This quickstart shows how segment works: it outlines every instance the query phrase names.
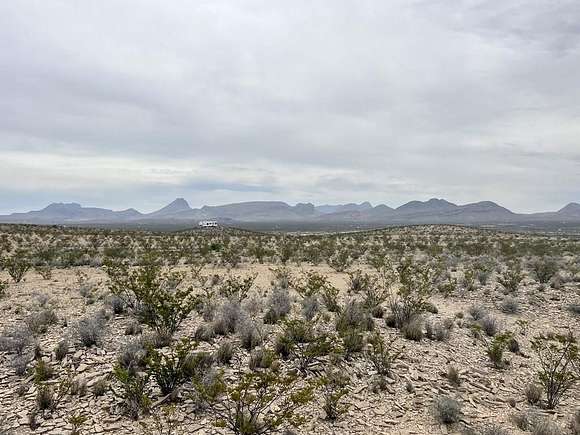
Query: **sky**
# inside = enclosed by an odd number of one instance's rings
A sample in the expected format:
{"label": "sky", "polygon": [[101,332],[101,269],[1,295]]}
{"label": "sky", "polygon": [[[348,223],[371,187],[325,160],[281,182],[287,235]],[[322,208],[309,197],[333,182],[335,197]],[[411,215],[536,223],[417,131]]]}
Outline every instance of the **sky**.
{"label": "sky", "polygon": [[97,2],[23,0],[0,2],[0,213],[39,209],[52,202],[73,202],[116,209],[154,210],[181,196],[194,206],[254,200],[325,203],[368,202],[396,206],[409,201],[441,197],[460,204],[489,199],[518,212],[556,210],[572,201],[580,202],[580,4],[579,0],[504,0],[500,1],[376,0],[229,0],[189,1],[101,0]]}

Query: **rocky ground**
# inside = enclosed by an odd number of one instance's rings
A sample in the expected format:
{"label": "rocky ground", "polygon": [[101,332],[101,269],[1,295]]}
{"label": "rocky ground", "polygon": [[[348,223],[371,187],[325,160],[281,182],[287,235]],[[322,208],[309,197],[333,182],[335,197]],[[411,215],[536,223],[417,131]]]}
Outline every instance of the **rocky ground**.
{"label": "rocky ground", "polygon": [[[406,340],[397,329],[386,326],[384,319],[375,319],[376,328],[386,337],[399,337],[397,345],[405,350],[395,365],[385,391],[374,392],[372,387],[374,371],[363,355],[356,355],[343,366],[352,379],[345,401],[349,410],[334,423],[326,422],[320,396],[303,410],[307,422],[296,433],[343,434],[383,433],[388,434],[462,433],[471,429],[480,434],[493,423],[513,434],[524,433],[514,422],[514,416],[524,413],[547,418],[556,423],[564,433],[572,433],[569,424],[580,403],[580,381],[573,387],[554,411],[526,402],[525,387],[536,379],[538,359],[530,344],[531,338],[546,331],[571,332],[580,337],[580,316],[567,308],[580,302],[580,286],[577,280],[569,280],[557,286],[541,286],[528,273],[513,296],[520,308],[517,314],[505,314],[501,308],[506,296],[493,274],[488,283],[471,290],[459,289],[448,297],[435,293],[430,299],[438,313],[424,313],[424,321],[453,321],[450,338],[443,342],[424,337],[421,341]],[[32,355],[27,373],[18,376],[13,366],[14,353],[0,351],[0,433],[38,433],[57,434],[70,433],[73,427],[68,418],[81,414],[87,418],[81,428],[82,433],[162,433],[155,429],[152,415],[136,422],[121,414],[118,400],[110,390],[98,397],[93,394],[93,387],[99,380],[108,378],[118,354],[130,337],[125,335],[125,329],[132,320],[129,314],[112,315],[107,322],[101,344],[88,348],[82,346],[74,332],[79,319],[102,309],[108,291],[107,276],[102,267],[82,267],[55,268],[49,280],[31,269],[20,283],[12,283],[7,271],[0,272],[0,281],[9,282],[6,294],[0,301],[0,331],[6,331],[24,324],[30,315],[49,307],[57,314],[58,321],[36,336],[42,358],[55,369],[55,376],[46,382],[56,386],[65,376],[86,383],[86,392],[76,395],[66,394],[54,412],[36,412],[36,428],[31,428],[31,416],[35,412],[37,388],[32,372]],[[499,321],[500,329],[513,332],[520,346],[519,353],[506,352],[507,366],[500,369],[493,367],[485,351],[491,337],[475,337],[469,312],[474,305],[481,306]],[[213,421],[208,415],[197,415],[189,398],[177,401],[174,433],[223,433],[212,425]],[[262,305],[275,277],[271,269],[279,265],[242,262],[235,270],[236,275],[258,274],[252,292]],[[306,270],[314,270],[327,276],[330,282],[341,290],[341,301],[347,300],[347,272],[338,272],[325,265],[301,264],[288,266],[296,277]],[[448,425],[441,423],[433,413],[434,401],[443,395],[456,399],[463,406],[460,422]],[[204,319],[193,313],[181,326],[175,337],[191,336]],[[70,349],[62,361],[57,361],[53,350],[62,337],[69,337]],[[454,386],[446,377],[451,365],[459,370],[460,384]],[[222,266],[208,265],[202,273],[226,275],[229,271]],[[272,342],[280,326],[269,326],[266,346]],[[223,338],[218,338],[213,344],[201,343],[199,350],[215,350]],[[90,297],[79,293],[79,278],[91,291]],[[460,264],[451,270],[451,275],[460,279],[464,269]],[[293,315],[299,316],[298,295],[294,292]],[[332,316],[325,316],[319,321],[332,329]],[[190,272],[189,266],[176,266],[175,270]],[[161,397],[152,386],[153,402]],[[368,264],[358,266],[369,271]],[[185,284],[193,281],[189,275]]]}

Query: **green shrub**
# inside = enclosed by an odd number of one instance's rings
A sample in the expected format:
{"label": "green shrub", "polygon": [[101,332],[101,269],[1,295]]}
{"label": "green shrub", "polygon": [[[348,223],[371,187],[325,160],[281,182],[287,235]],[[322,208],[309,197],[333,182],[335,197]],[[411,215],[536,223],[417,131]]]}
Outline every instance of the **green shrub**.
{"label": "green shrub", "polygon": [[349,393],[350,378],[337,368],[328,368],[323,376],[317,380],[317,384],[322,392],[323,401],[323,409],[325,412],[325,418],[330,421],[334,422],[342,415],[348,411],[348,405],[343,403],[343,398]]}
{"label": "green shrub", "polygon": [[154,349],[149,349],[149,355],[147,359],[147,364],[150,375],[154,378],[163,395],[167,395],[174,392],[177,387],[186,381],[187,375],[185,368],[191,352],[197,347],[197,343],[191,341],[187,339],[182,339],[168,352],[162,353]]}
{"label": "green shrub", "polygon": [[289,358],[295,361],[299,370],[303,373],[309,372],[312,368],[319,365],[325,357],[335,350],[334,340],[326,333],[316,331],[310,323],[300,320],[289,320],[285,322],[282,333],[277,337],[276,346],[276,352],[283,357]]}
{"label": "green shrub", "polygon": [[30,269],[31,265],[27,255],[22,251],[18,251],[11,257],[4,258],[2,262],[2,266],[6,269],[11,277],[15,283],[21,282],[25,275],[28,270]]}
{"label": "green shrub", "polygon": [[367,358],[379,375],[384,376],[382,375],[390,376],[391,374],[393,363],[402,355],[403,351],[402,349],[396,349],[394,345],[396,339],[387,341],[377,332],[376,332],[370,336],[367,341],[369,346],[367,347],[366,354]]}
{"label": "green shrub", "polygon": [[313,400],[313,387],[308,383],[304,384],[299,376],[266,370],[248,372],[236,371],[233,378],[226,382],[221,374],[217,376],[210,382],[195,382],[196,395],[195,400],[200,401],[210,414],[214,416],[214,424],[218,427],[227,429],[236,434],[252,435],[277,433],[286,425],[298,427],[306,420],[299,412],[301,408],[305,406]]}
{"label": "green shrub", "polygon": [[123,300],[127,306],[137,315],[141,322],[149,326],[159,333],[172,335],[179,327],[182,322],[199,303],[199,297],[195,296],[193,287],[182,288],[178,287],[183,278],[182,274],[162,272],[158,258],[153,253],[147,252],[142,260],[142,265],[131,270],[126,263],[115,263],[111,261],[106,261],[106,269],[110,282],[109,287],[111,292]]}
{"label": "green shrub", "polygon": [[132,418],[136,420],[140,416],[148,413],[151,406],[151,400],[148,395],[147,386],[150,376],[146,373],[141,373],[133,374],[118,365],[114,365],[112,374],[119,388],[115,388],[111,386],[111,390],[115,396],[120,400],[125,413]]}
{"label": "green shrub", "polygon": [[424,312],[431,294],[435,276],[434,272],[429,266],[417,263],[410,259],[403,259],[397,268],[398,277],[400,286],[397,295],[391,298],[389,303],[396,328],[401,328],[409,323],[412,318]]}
{"label": "green shrub", "polygon": [[504,287],[507,292],[515,293],[518,289],[520,284],[524,277],[523,273],[519,264],[515,264],[506,269],[503,273],[498,276],[498,282]]}
{"label": "green shrub", "polygon": [[543,284],[547,284],[558,271],[559,268],[558,263],[554,258],[546,257],[541,257],[543,258],[538,258],[532,261],[530,265],[532,273],[537,281]]}
{"label": "green shrub", "polygon": [[578,381],[579,377],[577,371],[580,364],[580,356],[578,346],[575,338],[570,332],[568,335],[536,336],[532,341],[532,347],[538,357],[540,364],[540,369],[538,372],[539,381],[543,388],[546,395],[546,405],[548,409],[554,409],[559,403],[561,399],[573,386]]}

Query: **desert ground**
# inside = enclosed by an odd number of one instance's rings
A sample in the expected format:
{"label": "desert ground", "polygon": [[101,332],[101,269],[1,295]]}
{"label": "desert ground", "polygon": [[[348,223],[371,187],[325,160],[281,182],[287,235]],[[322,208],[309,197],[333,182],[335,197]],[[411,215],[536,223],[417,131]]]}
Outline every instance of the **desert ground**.
{"label": "desert ground", "polygon": [[484,434],[580,434],[580,358],[576,341],[580,334],[580,239],[571,236],[505,233],[454,226],[416,226],[355,233],[304,235],[265,234],[227,229],[170,233],[11,225],[1,225],[0,240],[0,434],[122,433],[167,434],[189,433],[404,434],[447,433]]}

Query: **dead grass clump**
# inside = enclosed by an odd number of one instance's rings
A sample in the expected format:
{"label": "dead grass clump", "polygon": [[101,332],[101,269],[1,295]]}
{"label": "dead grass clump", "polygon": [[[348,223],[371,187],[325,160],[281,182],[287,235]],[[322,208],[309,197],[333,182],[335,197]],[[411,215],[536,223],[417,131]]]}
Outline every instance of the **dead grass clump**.
{"label": "dead grass clump", "polygon": [[49,308],[45,308],[38,312],[31,314],[25,321],[28,328],[33,334],[42,334],[47,332],[49,326],[58,323],[58,318],[56,314],[53,310]]}
{"label": "dead grass clump", "polygon": [[228,341],[224,341],[219,347],[215,353],[215,359],[219,364],[226,365],[230,363],[233,357],[235,349],[233,344]]}
{"label": "dead grass clump", "polygon": [[536,405],[540,403],[542,396],[543,392],[542,387],[535,383],[529,383],[525,388],[524,392],[526,397],[527,402],[532,405]]}
{"label": "dead grass clump", "polygon": [[501,311],[505,313],[506,314],[516,314],[520,312],[520,305],[518,301],[514,298],[510,296],[506,296],[502,302],[501,305]]}
{"label": "dead grass clump", "polygon": [[421,341],[424,335],[423,328],[423,318],[420,316],[415,316],[408,322],[410,323],[405,324],[401,330],[403,337],[406,339],[414,341]]}
{"label": "dead grass clump", "polygon": [[488,315],[479,320],[478,322],[483,330],[487,336],[493,337],[499,332],[500,326],[498,321],[494,316]]}
{"label": "dead grass clump", "polygon": [[291,309],[291,299],[287,288],[274,288],[267,301],[267,308],[264,317],[264,323],[269,324],[274,324],[287,316]]}
{"label": "dead grass clump", "polygon": [[103,330],[105,323],[104,319],[101,316],[95,315],[93,316],[85,317],[78,322],[76,330],[78,336],[80,341],[85,347],[89,347],[100,344],[101,339],[104,332]]}
{"label": "dead grass clump", "polygon": [[435,398],[433,411],[436,418],[439,422],[446,424],[451,424],[459,422],[462,414],[461,409],[461,404],[456,400],[446,396]]}

